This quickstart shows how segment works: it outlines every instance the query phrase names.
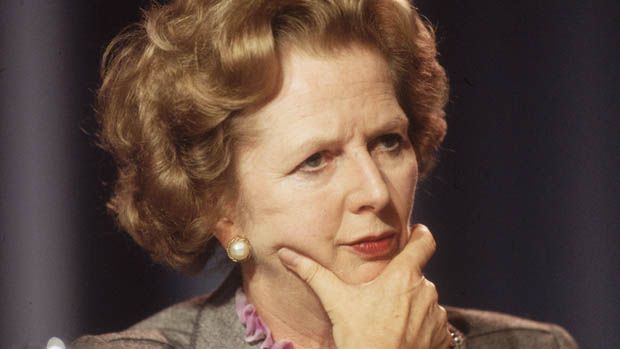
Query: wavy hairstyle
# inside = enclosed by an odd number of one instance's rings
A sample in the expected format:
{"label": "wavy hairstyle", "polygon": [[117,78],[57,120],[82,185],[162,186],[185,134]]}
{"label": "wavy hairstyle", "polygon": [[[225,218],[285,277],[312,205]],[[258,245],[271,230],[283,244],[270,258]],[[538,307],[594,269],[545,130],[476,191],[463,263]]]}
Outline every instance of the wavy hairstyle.
{"label": "wavy hairstyle", "polygon": [[436,154],[446,132],[444,109],[447,98],[447,77],[438,62],[433,31],[405,0],[175,0],[166,5],[154,5],[144,12],[143,20],[120,33],[109,45],[104,54],[101,70],[102,83],[97,96],[100,145],[113,156],[118,168],[117,180],[108,207],[114,212],[121,227],[157,261],[185,271],[198,271],[213,251],[212,228],[222,214],[225,205],[237,199],[237,182],[234,166],[234,149],[252,134],[240,114],[269,100],[277,86],[276,78],[281,69],[278,54],[285,44],[324,53],[356,42],[377,49],[388,62],[398,99],[410,122],[409,135],[416,153],[421,178],[426,177],[436,161]]}

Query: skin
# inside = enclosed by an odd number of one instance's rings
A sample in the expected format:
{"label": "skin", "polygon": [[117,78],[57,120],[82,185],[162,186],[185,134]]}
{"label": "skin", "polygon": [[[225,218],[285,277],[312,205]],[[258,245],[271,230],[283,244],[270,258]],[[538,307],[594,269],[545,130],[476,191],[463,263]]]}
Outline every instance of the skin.
{"label": "skin", "polygon": [[[377,308],[384,308],[386,325],[390,324],[396,312],[403,312],[400,322],[385,333],[399,332],[395,343],[377,342],[381,347],[399,348],[403,345],[413,345],[415,338],[429,342],[424,347],[430,346],[436,332],[442,325],[435,315],[427,316],[437,305],[435,287],[422,278],[421,269],[434,250],[434,242],[422,233],[413,235],[409,225],[418,175],[416,155],[407,134],[408,121],[396,98],[386,61],[374,50],[355,45],[341,51],[318,56],[294,48],[282,51],[282,86],[272,100],[246,117],[256,130],[253,144],[238,151],[236,160],[242,205],[232,207],[216,226],[216,236],[224,247],[234,236],[246,236],[253,249],[253,258],[242,265],[245,292],[272,331],[274,339],[291,339],[297,348],[352,348],[368,341],[350,334],[366,327],[373,332],[371,318],[378,319]],[[384,231],[396,233],[395,249],[387,255],[370,258],[355,252],[348,244],[359,238]],[[378,292],[386,293],[399,288],[408,295],[406,303],[392,302],[392,309],[379,302]],[[362,310],[357,317],[346,315],[352,311],[328,304],[346,304],[346,300],[357,299],[348,306]],[[398,253],[411,244],[408,254]],[[346,318],[358,318],[363,322],[358,324]],[[414,321],[416,330],[408,330]],[[420,300],[414,309],[415,298]],[[409,277],[403,278],[403,270]]]}

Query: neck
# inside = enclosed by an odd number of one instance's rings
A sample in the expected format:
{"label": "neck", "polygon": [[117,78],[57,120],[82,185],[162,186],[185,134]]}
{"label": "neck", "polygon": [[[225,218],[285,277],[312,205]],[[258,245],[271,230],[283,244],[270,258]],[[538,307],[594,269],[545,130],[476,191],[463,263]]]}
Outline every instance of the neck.
{"label": "neck", "polygon": [[255,306],[260,317],[271,331],[274,340],[290,340],[296,349],[313,348],[335,348],[332,335],[332,325],[319,300],[311,289],[299,279],[291,275],[285,279],[274,280],[268,277],[243,269],[243,288],[249,302]]}

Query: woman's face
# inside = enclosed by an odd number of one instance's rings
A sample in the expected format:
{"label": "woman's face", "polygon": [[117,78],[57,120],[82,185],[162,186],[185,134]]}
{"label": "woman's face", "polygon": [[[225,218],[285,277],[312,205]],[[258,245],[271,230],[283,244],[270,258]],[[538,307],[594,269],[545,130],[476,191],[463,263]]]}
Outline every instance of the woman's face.
{"label": "woman's face", "polygon": [[236,160],[244,212],[241,219],[236,221],[237,233],[247,236],[253,248],[253,274],[273,280],[293,277],[281,264],[276,254],[281,247],[288,247],[308,256],[334,272],[347,283],[369,282],[380,273],[389,261],[404,245],[409,235],[408,223],[412,209],[417,177],[416,156],[407,135],[408,121],[396,98],[386,61],[377,53],[359,45],[338,54],[327,54],[319,57],[294,49],[283,52],[283,86],[273,100],[247,118],[256,128],[256,143],[240,151]]}

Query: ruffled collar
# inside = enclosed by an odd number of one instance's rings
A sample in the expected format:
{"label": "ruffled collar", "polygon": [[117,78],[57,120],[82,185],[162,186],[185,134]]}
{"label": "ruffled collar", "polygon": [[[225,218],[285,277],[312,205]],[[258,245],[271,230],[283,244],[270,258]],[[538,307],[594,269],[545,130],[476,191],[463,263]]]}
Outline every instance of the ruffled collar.
{"label": "ruffled collar", "polygon": [[260,346],[260,349],[294,349],[293,343],[285,340],[274,342],[270,330],[258,315],[255,306],[247,302],[247,297],[240,286],[235,293],[236,312],[241,322],[245,327],[245,342],[252,343],[263,340]]}

